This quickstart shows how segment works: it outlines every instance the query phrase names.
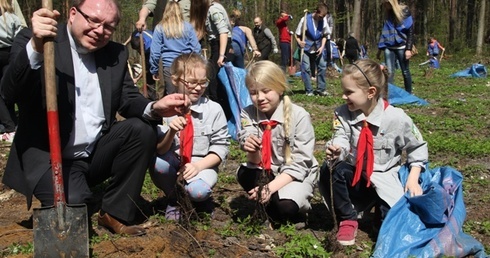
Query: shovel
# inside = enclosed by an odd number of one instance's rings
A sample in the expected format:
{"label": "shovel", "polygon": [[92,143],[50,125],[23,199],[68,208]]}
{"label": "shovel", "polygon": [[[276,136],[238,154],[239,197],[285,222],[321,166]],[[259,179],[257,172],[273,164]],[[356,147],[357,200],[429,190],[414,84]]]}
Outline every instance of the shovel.
{"label": "shovel", "polygon": [[290,45],[290,65],[288,71],[289,75],[293,77],[296,72],[296,70],[294,65],[293,54],[293,35],[294,34],[290,33],[291,38]]}
{"label": "shovel", "polygon": [[[89,257],[88,234],[88,219],[86,204],[74,205],[67,205],[65,198],[62,171],[60,140],[56,88],[55,81],[54,48],[53,39],[47,39],[44,44],[45,84],[47,111],[50,151],[52,170],[54,193],[54,205],[33,210],[34,257]],[[52,0],[42,0],[42,6],[52,11]]]}

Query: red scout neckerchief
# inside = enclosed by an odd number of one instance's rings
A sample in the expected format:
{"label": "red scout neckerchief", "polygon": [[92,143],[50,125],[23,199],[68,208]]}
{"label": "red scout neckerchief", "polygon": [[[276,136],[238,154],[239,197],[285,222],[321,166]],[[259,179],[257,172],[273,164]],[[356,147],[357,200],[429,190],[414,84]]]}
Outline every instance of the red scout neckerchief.
{"label": "red scout neckerchief", "polygon": [[272,152],[271,135],[271,130],[279,123],[276,121],[264,121],[260,123],[264,127],[264,131],[262,137],[262,161],[261,161],[263,169],[269,174],[271,170],[271,156]]}
{"label": "red scout neckerchief", "polygon": [[[370,178],[373,172],[374,162],[373,139],[372,131],[370,130],[368,122],[365,120],[363,120],[363,127],[361,130],[359,138],[357,147],[356,168],[354,176],[352,183],[352,186],[355,186],[360,180],[364,163],[364,157],[366,154],[366,167],[367,183],[367,187],[371,185]],[[383,98],[384,106],[385,110],[389,105],[388,101]]]}
{"label": "red scout neckerchief", "polygon": [[180,133],[179,137],[180,141],[180,146],[181,166],[182,166],[186,164],[191,162],[191,161],[193,146],[194,131],[192,119],[191,112],[189,112],[184,116],[186,120],[186,124],[184,128]]}

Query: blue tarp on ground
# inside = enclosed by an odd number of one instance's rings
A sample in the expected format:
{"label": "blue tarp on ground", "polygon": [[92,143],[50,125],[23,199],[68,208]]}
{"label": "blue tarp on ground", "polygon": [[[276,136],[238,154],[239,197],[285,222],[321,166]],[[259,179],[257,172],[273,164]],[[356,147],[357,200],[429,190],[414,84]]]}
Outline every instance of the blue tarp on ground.
{"label": "blue tarp on ground", "polygon": [[473,64],[472,66],[466,69],[455,73],[450,76],[452,78],[459,77],[463,77],[482,78],[486,78],[487,76],[487,69],[484,65],[480,64]]}
{"label": "blue tarp on ground", "polygon": [[[466,214],[465,206],[463,200],[462,183],[463,179],[461,173],[450,167],[438,167],[421,173],[420,179],[423,192],[422,196],[410,197],[408,193],[394,205],[388,213],[381,227],[373,254],[374,258],[389,257],[462,257],[472,255],[478,258],[487,257],[483,245],[475,239],[462,231],[462,227]],[[399,171],[401,182],[406,182],[410,169],[405,165]]]}
{"label": "blue tarp on ground", "polygon": [[394,85],[389,83],[388,86],[388,100],[390,104],[395,106],[398,105],[409,104],[424,105],[428,105],[428,102],[409,93],[403,89]]}
{"label": "blue tarp on ground", "polygon": [[234,67],[230,62],[226,62],[224,66],[220,68],[218,75],[218,79],[222,82],[225,87],[229,102],[232,116],[228,121],[228,127],[229,133],[234,140],[238,140],[238,133],[241,128],[240,113],[242,109],[252,104],[248,90],[246,87],[245,82],[246,70],[241,68]]}

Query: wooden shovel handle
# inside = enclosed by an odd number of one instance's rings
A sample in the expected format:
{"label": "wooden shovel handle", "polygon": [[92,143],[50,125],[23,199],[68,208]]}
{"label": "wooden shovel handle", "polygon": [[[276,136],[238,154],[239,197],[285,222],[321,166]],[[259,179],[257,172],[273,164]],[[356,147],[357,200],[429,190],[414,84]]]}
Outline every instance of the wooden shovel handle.
{"label": "wooden shovel handle", "polygon": [[141,64],[142,70],[141,74],[143,79],[143,94],[145,98],[148,98],[147,86],[146,73],[146,68],[145,52],[144,39],[144,31],[143,29],[140,33],[139,42],[140,40],[140,50]]}
{"label": "wooden shovel handle", "polygon": [[[49,138],[50,152],[52,170],[54,193],[54,205],[63,204],[67,203],[65,200],[62,171],[62,163],[60,142],[59,125],[56,85],[54,51],[54,38],[46,38],[43,45],[44,51],[44,65],[45,87],[47,111],[47,117]],[[42,6],[50,10],[53,10],[52,0],[42,0]]]}
{"label": "wooden shovel handle", "polygon": [[[304,11],[304,17],[302,31],[302,41],[306,42],[305,39],[306,33],[307,19],[308,11],[306,8]],[[300,52],[300,62],[302,65],[304,51],[304,47],[302,47]]]}

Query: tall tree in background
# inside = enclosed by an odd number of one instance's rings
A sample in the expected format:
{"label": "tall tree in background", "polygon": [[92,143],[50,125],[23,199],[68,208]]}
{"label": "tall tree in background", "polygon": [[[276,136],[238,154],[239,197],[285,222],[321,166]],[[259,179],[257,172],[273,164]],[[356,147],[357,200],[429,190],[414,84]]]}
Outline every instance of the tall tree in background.
{"label": "tall tree in background", "polygon": [[485,10],[486,8],[486,4],[487,0],[482,0],[481,2],[479,18],[478,30],[477,37],[476,52],[477,56],[481,56],[482,52],[483,38],[484,37],[486,14]]}
{"label": "tall tree in background", "polygon": [[[318,2],[323,1],[328,5],[330,12],[334,19],[334,38],[345,38],[349,31],[353,32],[358,40],[369,43],[374,49],[381,31],[382,19],[381,0],[221,0],[222,5],[230,12],[237,7],[242,13],[241,23],[249,27],[253,27],[253,20],[254,16],[260,16],[268,28],[277,36],[277,29],[275,25],[282,4],[287,4],[288,11],[294,18],[289,24],[290,29],[295,30],[300,18],[304,16],[303,10],[308,9],[311,13],[315,9]],[[489,0],[399,0],[409,6],[415,21],[416,43],[425,45],[428,36],[435,36],[445,45],[450,46],[450,52],[469,49],[476,53],[480,31],[490,24],[490,15]],[[141,0],[118,0],[122,8],[122,19],[113,37],[113,41],[124,42],[133,30],[141,4]],[[41,0],[18,0],[28,24],[33,12],[41,7]],[[72,0],[54,1],[54,8],[62,13],[59,22],[64,22]],[[481,46],[482,51],[490,47],[488,44]]]}
{"label": "tall tree in background", "polygon": [[453,42],[457,34],[456,24],[457,16],[457,7],[456,0],[450,0],[450,10],[449,29],[449,36],[448,40],[449,42]]}
{"label": "tall tree in background", "polygon": [[473,22],[472,22],[475,16],[475,0],[468,0],[467,5],[467,11],[466,24],[466,28],[465,35],[466,39],[471,39],[473,27]]}
{"label": "tall tree in background", "polygon": [[361,7],[362,1],[360,0],[354,0],[354,4],[352,20],[352,31],[354,34],[356,39],[360,40],[361,34],[360,36],[361,20]]}

